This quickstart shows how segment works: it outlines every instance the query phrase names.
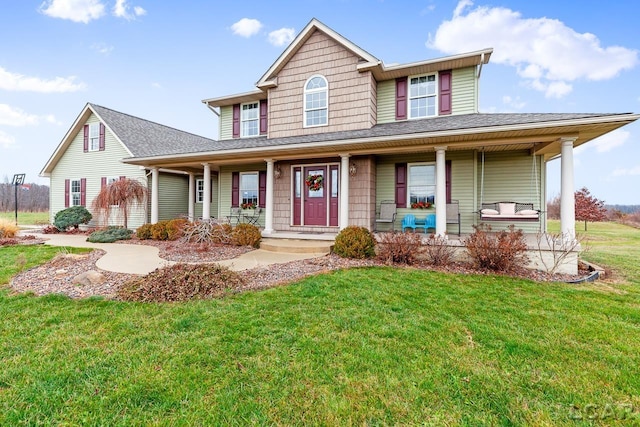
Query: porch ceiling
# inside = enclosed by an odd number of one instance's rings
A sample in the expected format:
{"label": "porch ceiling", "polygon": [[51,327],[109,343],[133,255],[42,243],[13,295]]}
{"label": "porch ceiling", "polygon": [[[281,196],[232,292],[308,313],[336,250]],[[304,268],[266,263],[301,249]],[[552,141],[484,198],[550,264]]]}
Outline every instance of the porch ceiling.
{"label": "porch ceiling", "polygon": [[210,163],[214,166],[258,162],[262,162],[266,159],[280,160],[325,158],[347,153],[351,155],[366,155],[427,152],[435,151],[435,147],[446,146],[448,151],[472,150],[501,151],[528,149],[535,150],[536,154],[544,155],[546,161],[560,154],[560,137],[576,137],[575,147],[636,120],[640,116],[627,114],[624,118],[616,116],[617,120],[604,120],[571,124],[559,122],[545,126],[515,126],[491,127],[424,132],[400,135],[391,135],[343,139],[299,142],[251,147],[234,148],[203,152],[175,154],[155,157],[124,159],[127,163],[183,170],[201,170],[203,163]]}

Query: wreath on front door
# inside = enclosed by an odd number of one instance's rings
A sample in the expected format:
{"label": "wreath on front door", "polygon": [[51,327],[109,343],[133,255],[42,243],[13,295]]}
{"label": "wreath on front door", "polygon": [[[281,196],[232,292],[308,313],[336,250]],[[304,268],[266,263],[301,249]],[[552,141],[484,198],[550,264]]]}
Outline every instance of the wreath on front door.
{"label": "wreath on front door", "polygon": [[305,180],[306,187],[307,186],[308,187],[310,191],[318,191],[322,189],[323,181],[323,175],[317,174],[318,175],[313,175],[309,174]]}

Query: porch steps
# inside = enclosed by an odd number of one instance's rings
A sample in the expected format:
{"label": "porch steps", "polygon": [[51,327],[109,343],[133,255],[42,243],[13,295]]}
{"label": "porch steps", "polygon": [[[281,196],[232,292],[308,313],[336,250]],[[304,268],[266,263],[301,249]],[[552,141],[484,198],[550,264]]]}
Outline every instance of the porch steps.
{"label": "porch steps", "polygon": [[330,253],[334,243],[333,241],[321,240],[309,240],[272,238],[262,238],[260,245],[260,249],[273,252],[307,254],[326,254]]}

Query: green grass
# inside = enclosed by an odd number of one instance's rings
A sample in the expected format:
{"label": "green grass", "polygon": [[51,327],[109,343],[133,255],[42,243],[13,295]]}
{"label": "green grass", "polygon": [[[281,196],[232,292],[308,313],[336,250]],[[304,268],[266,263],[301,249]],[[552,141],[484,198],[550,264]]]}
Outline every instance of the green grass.
{"label": "green grass", "polygon": [[444,274],[407,269],[368,268],[348,270],[309,278],[291,286],[235,295],[222,300],[172,304],[135,304],[90,299],[76,302],[60,296],[9,296],[8,291],[0,291],[0,425],[437,425],[594,425],[590,420],[574,420],[575,416],[606,416],[605,424],[631,425],[629,420],[616,421],[632,405],[634,422],[639,423],[640,391],[640,294],[636,283],[623,286],[544,284],[504,277]]}
{"label": "green grass", "polygon": [[24,269],[28,269],[48,261],[60,252],[81,253],[89,252],[91,249],[79,248],[64,248],[41,245],[29,245],[27,246],[16,246],[0,247],[0,286],[9,283],[10,278]]}
{"label": "green grass", "polygon": [[[26,225],[49,224],[49,212],[22,212],[18,211],[18,225]],[[0,212],[0,218],[3,218],[14,221],[15,219],[15,212]]]}

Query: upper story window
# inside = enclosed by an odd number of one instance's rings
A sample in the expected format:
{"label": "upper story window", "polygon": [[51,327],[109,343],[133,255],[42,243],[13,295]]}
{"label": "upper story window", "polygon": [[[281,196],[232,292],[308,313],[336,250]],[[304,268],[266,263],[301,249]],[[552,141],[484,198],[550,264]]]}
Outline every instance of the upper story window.
{"label": "upper story window", "polygon": [[435,164],[431,163],[415,163],[413,164],[408,164],[408,198],[409,206],[415,203],[424,202],[434,203],[435,199],[435,188],[436,184],[435,179]]}
{"label": "upper story window", "polygon": [[259,110],[259,102],[241,104],[241,137],[250,137],[259,135],[259,121],[260,117]]}
{"label": "upper story window", "polygon": [[327,81],[323,76],[315,75],[308,79],[305,85],[304,92],[304,127],[323,126],[328,124],[328,86]]}
{"label": "upper story window", "polygon": [[419,76],[409,78],[409,118],[420,118],[436,116],[437,112],[436,96],[437,94],[437,83],[435,74]]}
{"label": "upper story window", "polygon": [[100,123],[93,123],[89,125],[88,150],[91,151],[99,151],[100,147]]}

